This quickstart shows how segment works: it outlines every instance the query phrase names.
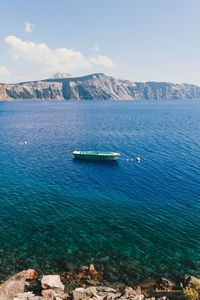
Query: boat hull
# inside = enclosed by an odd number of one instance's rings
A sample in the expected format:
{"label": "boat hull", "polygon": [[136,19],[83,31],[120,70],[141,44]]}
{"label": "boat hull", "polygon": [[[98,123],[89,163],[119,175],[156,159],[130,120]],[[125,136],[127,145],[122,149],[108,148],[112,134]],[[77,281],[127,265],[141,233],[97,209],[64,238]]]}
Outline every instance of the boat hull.
{"label": "boat hull", "polygon": [[103,152],[99,152],[85,151],[75,151],[74,150],[73,155],[75,159],[88,160],[108,161],[117,160],[121,154],[112,152],[111,153]]}

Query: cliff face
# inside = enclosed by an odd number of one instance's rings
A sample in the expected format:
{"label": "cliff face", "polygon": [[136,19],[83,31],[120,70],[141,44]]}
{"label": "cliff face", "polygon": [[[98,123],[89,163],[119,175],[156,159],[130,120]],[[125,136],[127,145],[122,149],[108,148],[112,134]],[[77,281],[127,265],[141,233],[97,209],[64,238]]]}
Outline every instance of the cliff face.
{"label": "cliff face", "polygon": [[52,99],[57,100],[68,100],[75,99],[79,100],[81,99],[96,100],[110,99],[117,100],[161,100],[178,99],[182,100],[187,99],[200,99],[200,87],[195,85],[187,84],[177,84],[162,82],[149,82],[143,83],[117,79],[99,73],[81,77],[50,79],[39,81],[28,82],[16,84],[4,84],[0,85],[0,101],[3,101],[15,99],[42,99],[48,100]]}
{"label": "cliff face", "polygon": [[8,101],[9,99],[9,97],[6,92],[5,85],[1,84],[0,84],[0,101]]}
{"label": "cliff face", "polygon": [[4,89],[10,99],[45,99],[49,100],[51,99],[60,100],[64,99],[62,95],[62,82],[45,82],[39,81],[41,82],[31,82],[16,84],[10,84],[4,85]]}

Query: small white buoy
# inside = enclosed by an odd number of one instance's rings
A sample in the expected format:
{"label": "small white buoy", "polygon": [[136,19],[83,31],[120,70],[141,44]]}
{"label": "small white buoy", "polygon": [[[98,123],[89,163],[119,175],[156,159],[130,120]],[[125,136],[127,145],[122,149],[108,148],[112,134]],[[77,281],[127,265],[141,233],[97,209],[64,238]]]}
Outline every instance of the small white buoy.
{"label": "small white buoy", "polygon": [[140,157],[136,157],[137,162],[140,163]]}
{"label": "small white buoy", "polygon": [[18,144],[24,145],[22,144],[27,145],[28,144],[27,141],[22,141]]}

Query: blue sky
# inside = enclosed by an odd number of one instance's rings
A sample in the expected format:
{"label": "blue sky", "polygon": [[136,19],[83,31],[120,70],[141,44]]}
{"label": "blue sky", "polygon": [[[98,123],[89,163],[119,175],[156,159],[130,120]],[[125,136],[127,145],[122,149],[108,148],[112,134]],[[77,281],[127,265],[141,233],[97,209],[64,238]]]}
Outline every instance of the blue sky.
{"label": "blue sky", "polygon": [[76,75],[83,75],[97,72],[101,72],[115,77],[138,81],[161,81],[194,83],[200,85],[200,0],[80,0],[33,0],[0,0],[0,82],[14,82],[47,78],[57,72],[64,72]]}

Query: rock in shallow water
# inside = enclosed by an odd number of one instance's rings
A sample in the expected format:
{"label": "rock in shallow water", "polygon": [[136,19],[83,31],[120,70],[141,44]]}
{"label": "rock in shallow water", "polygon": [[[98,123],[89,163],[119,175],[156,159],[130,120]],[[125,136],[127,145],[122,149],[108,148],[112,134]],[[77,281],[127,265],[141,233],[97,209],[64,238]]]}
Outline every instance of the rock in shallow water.
{"label": "rock in shallow water", "polygon": [[164,288],[165,289],[169,289],[169,290],[174,288],[175,287],[175,283],[170,280],[165,278],[161,278],[160,286]]}

